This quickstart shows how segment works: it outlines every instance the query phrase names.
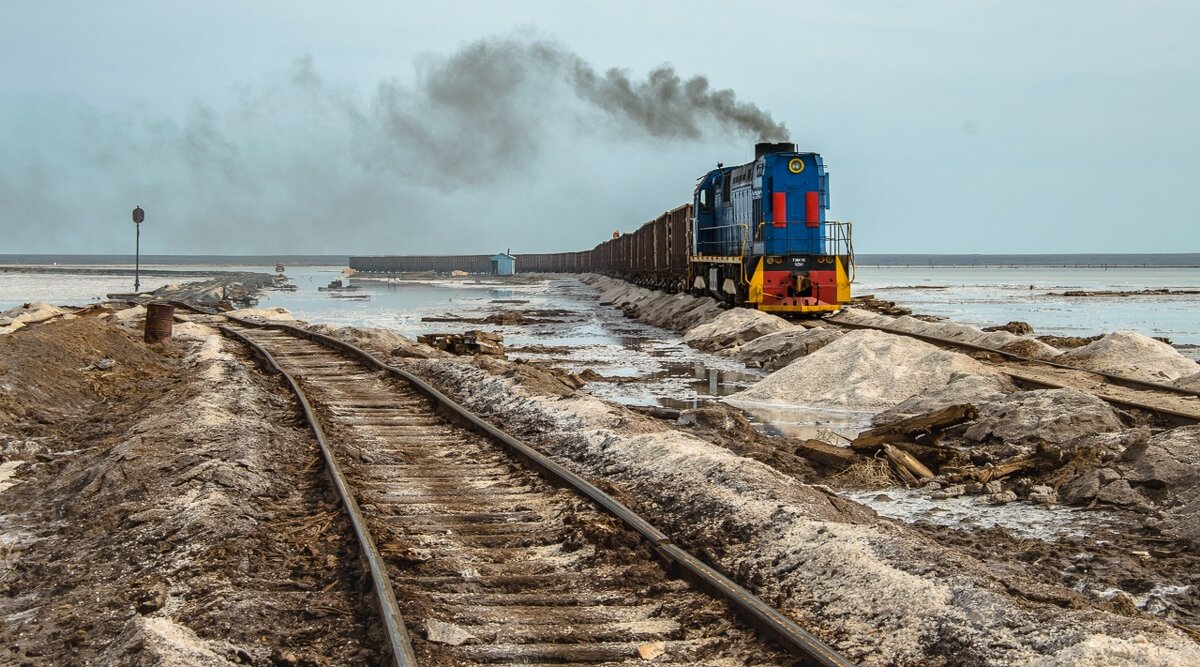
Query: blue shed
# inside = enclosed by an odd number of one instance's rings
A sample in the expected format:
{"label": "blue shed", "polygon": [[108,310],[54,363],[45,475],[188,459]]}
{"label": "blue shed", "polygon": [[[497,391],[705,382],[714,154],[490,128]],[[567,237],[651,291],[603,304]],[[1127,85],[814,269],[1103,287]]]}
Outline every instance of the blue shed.
{"label": "blue shed", "polygon": [[513,275],[515,272],[515,266],[516,258],[510,254],[504,253],[500,253],[491,257],[491,268],[492,274],[504,276]]}

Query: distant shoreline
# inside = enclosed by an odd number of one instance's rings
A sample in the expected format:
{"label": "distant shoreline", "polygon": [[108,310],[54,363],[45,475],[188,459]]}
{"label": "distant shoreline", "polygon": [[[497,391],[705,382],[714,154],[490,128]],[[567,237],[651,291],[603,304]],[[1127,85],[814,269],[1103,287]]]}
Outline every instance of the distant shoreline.
{"label": "distant shoreline", "polygon": [[[1114,254],[1095,253],[1049,254],[899,254],[872,253],[856,255],[856,264],[861,267],[892,268],[911,267],[958,268],[1200,268],[1200,253],[1168,253]],[[183,265],[213,267],[227,266],[248,267],[263,267],[265,272],[272,271],[277,261],[289,266],[348,266],[349,255],[143,255],[141,259],[143,266]],[[134,257],[129,255],[30,254],[0,254],[0,270],[19,270],[29,267],[98,267],[133,265]],[[149,271],[171,271],[166,269],[143,269],[143,273],[154,275]],[[122,269],[104,269],[104,273],[109,274]]]}
{"label": "distant shoreline", "polygon": [[[43,274],[95,275],[112,276],[134,276],[136,272],[144,276],[209,278],[230,275],[251,275],[256,272],[240,271],[212,270],[203,269],[199,270],[144,269],[119,268],[112,266],[79,265],[0,265],[0,273]],[[265,271],[257,273],[269,273]]]}

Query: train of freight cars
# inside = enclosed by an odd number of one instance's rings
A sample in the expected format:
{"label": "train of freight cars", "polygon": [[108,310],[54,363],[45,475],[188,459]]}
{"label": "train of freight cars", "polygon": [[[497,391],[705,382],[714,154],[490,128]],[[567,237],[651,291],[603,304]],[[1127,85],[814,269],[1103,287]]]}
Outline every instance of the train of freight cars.
{"label": "train of freight cars", "polygon": [[[667,212],[630,233],[618,233],[589,251],[515,255],[517,272],[593,272],[614,276],[645,287],[710,295],[730,303],[778,313],[818,314],[836,311],[849,301],[853,270],[851,224],[825,220],[829,202],[829,183],[820,154],[796,151],[794,144],[759,143],[752,162],[730,168],[720,164],[698,180],[691,202]],[[452,257],[351,257],[351,267],[362,271],[460,270],[486,273],[490,258],[481,255]]]}

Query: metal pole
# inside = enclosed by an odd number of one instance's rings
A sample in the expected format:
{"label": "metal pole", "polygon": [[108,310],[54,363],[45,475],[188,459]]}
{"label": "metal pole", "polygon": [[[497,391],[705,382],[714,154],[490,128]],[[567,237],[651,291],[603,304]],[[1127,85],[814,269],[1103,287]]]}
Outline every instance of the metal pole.
{"label": "metal pole", "polygon": [[136,223],[135,226],[136,230],[135,253],[135,293],[139,292],[140,286],[140,223]]}

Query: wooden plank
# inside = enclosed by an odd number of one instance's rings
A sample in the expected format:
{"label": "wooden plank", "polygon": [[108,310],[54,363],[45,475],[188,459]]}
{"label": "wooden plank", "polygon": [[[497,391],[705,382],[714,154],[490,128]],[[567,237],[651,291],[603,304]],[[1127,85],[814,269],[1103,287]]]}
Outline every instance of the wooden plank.
{"label": "wooden plank", "polygon": [[946,407],[929,413],[908,418],[889,424],[864,431],[850,444],[853,449],[874,449],[887,442],[906,441],[924,445],[936,444],[944,430],[952,426],[977,418],[978,412],[973,404],[959,404]]}

